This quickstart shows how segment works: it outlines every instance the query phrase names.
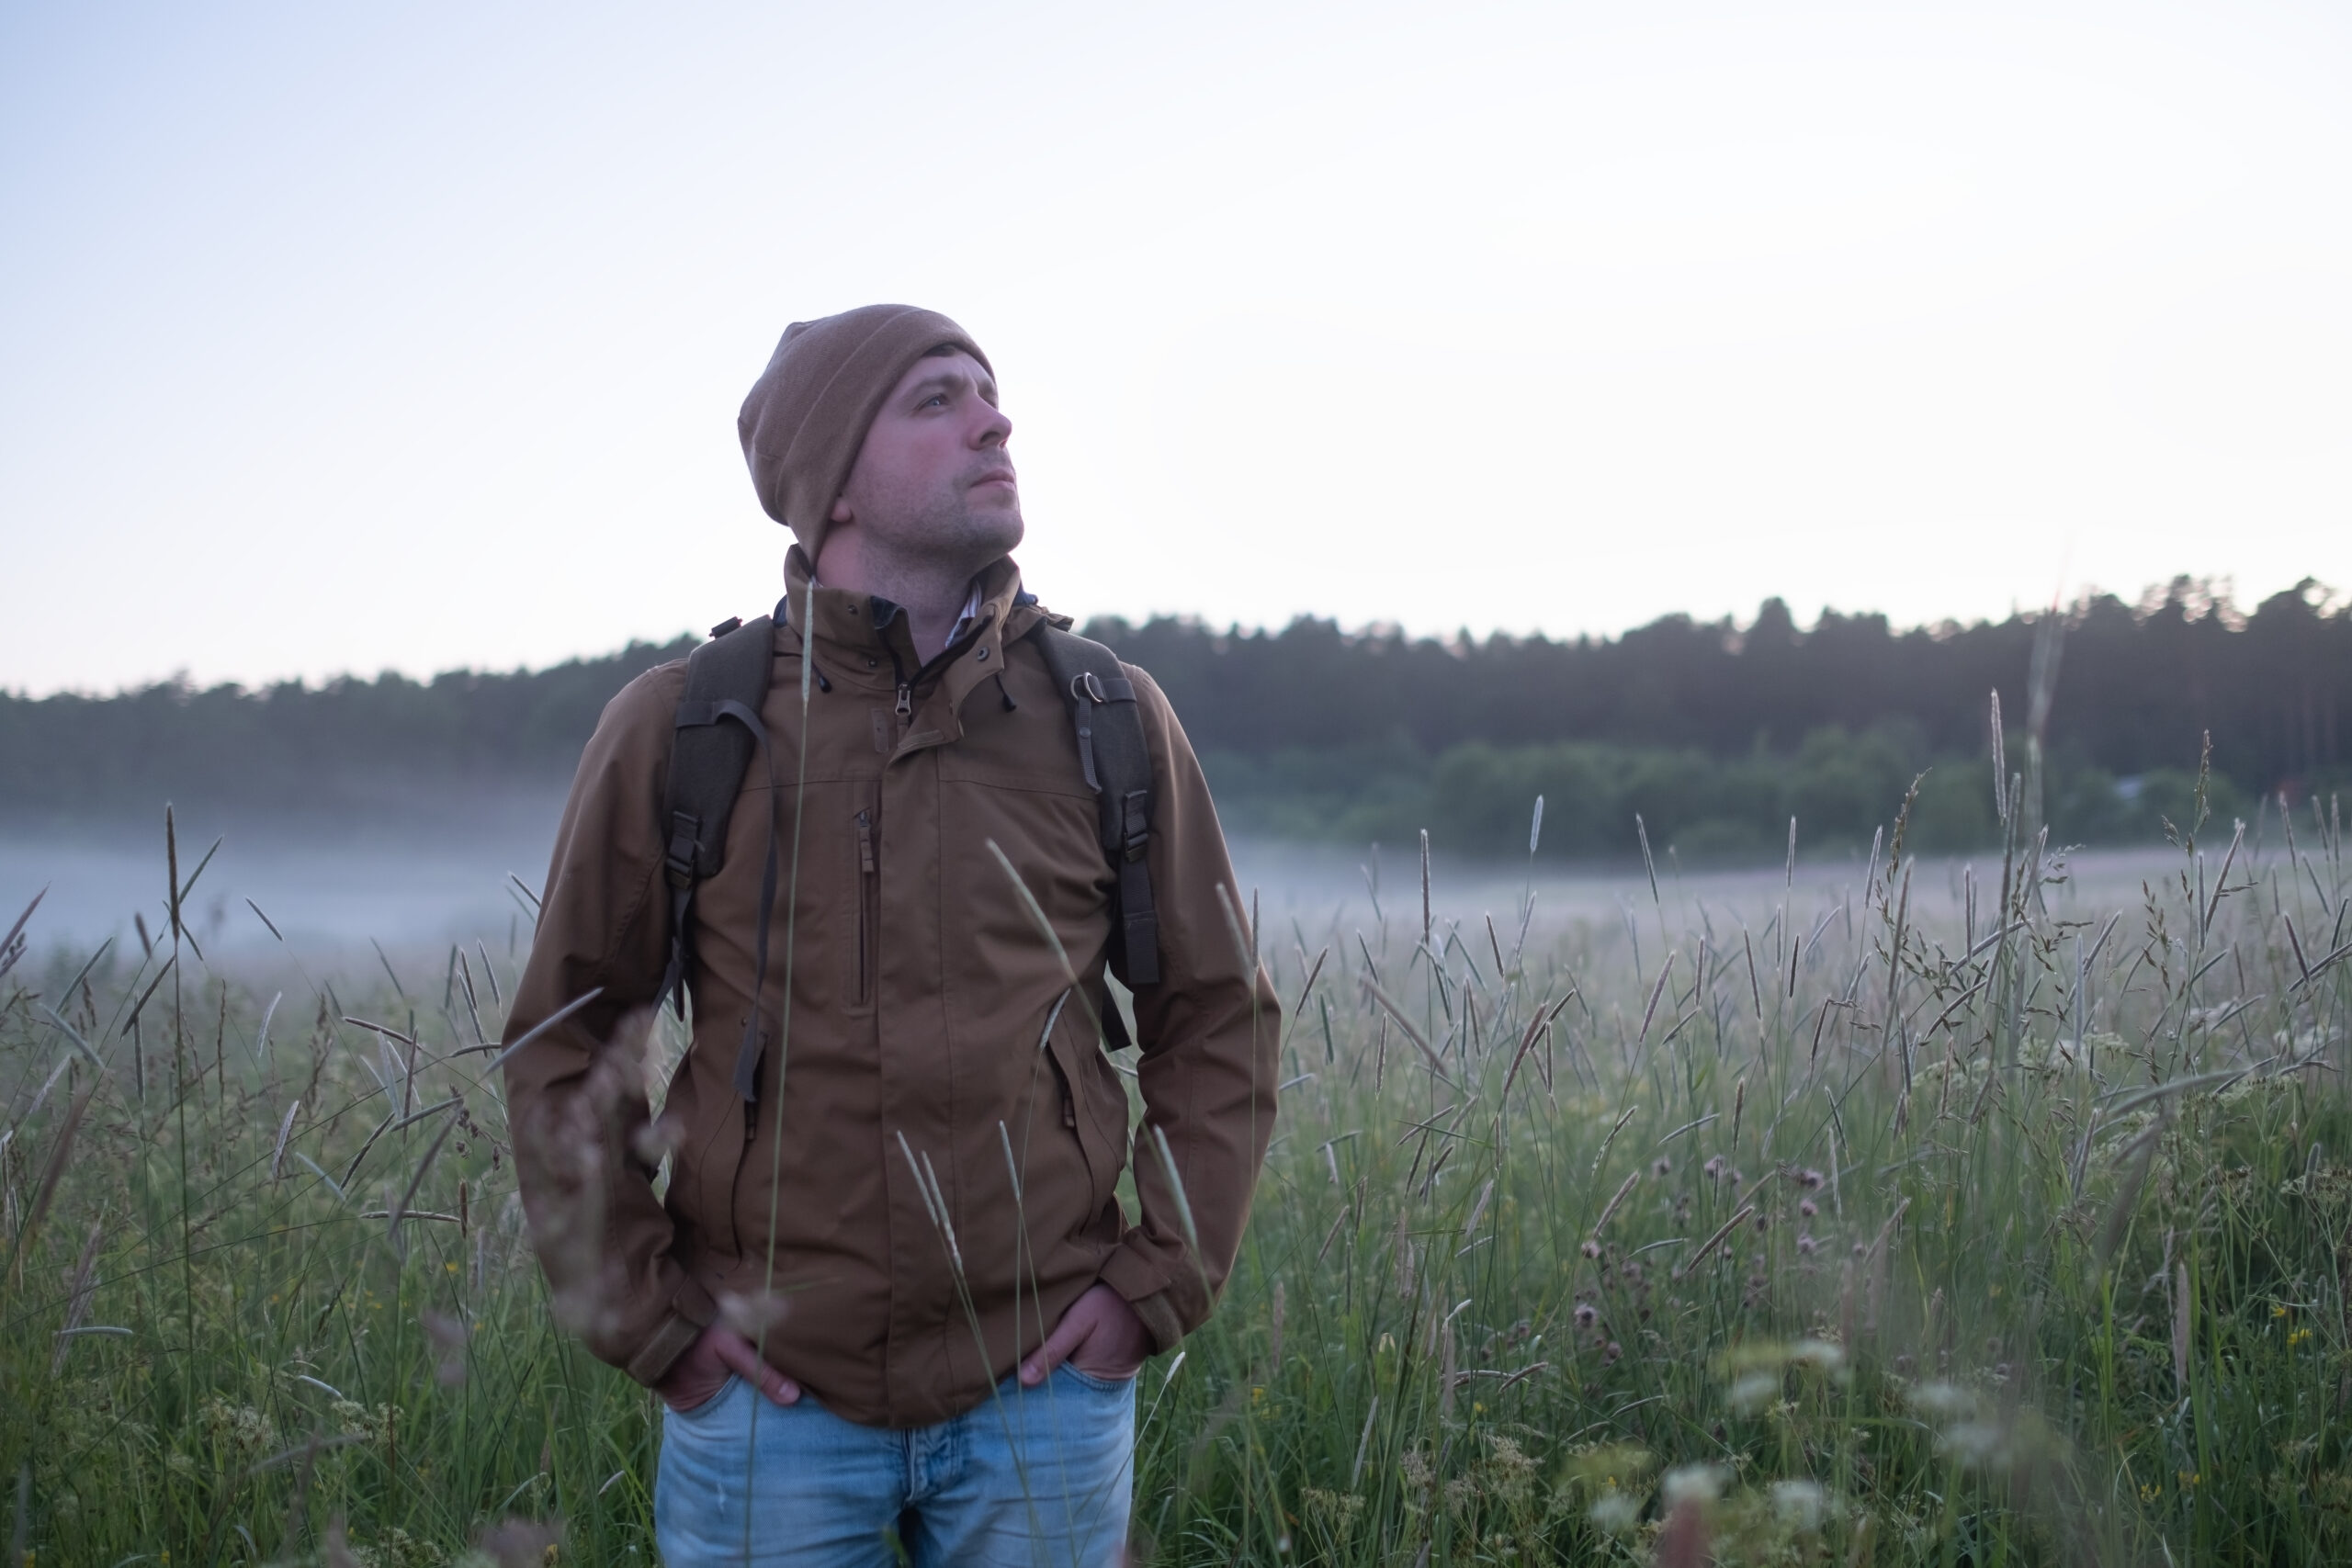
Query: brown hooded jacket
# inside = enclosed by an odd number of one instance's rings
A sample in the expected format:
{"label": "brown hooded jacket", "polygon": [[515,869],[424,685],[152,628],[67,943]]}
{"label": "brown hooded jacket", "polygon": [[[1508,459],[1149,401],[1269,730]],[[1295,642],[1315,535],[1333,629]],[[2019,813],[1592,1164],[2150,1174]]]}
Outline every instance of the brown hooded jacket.
{"label": "brown hooded jacket", "polygon": [[[763,715],[771,752],[754,757],[729,826],[723,867],[695,895],[690,1045],[662,1095],[645,1066],[670,937],[661,813],[683,662],[650,671],[612,700],[585,751],[561,822],[532,952],[505,1032],[513,1043],[594,988],[601,994],[514,1054],[505,1071],[522,1196],[561,1314],[597,1355],[652,1384],[720,1311],[829,1409],[869,1426],[926,1425],[975,1406],[1098,1280],[1129,1301],[1162,1350],[1205,1320],[1233,1261],[1274,1116],[1278,1002],[1250,953],[1225,842],[1198,762],[1162,693],[1130,668],[1152,757],[1156,801],[1148,862],[1159,911],[1162,977],[1134,997],[1142,1125],[1101,1038],[1113,875],[1068,715],[1029,632],[1043,615],[1007,559],[982,575],[980,614],[927,666],[885,600],[808,586],[808,558],[794,550],[786,618],[812,624],[815,664],[803,709],[805,641],[792,626],[778,631]],[[747,1105],[731,1085],[755,967],[755,928],[772,812],[781,846],[756,1100]],[[1116,1184],[1132,1167],[1137,1213],[1124,1212]]]}

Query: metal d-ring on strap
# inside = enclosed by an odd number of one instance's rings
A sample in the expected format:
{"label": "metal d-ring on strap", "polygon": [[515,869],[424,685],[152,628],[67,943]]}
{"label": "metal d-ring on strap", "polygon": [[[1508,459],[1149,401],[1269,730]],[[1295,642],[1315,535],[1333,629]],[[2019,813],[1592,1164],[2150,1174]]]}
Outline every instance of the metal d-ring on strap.
{"label": "metal d-ring on strap", "polygon": [[1090,789],[1099,794],[1102,788],[1095,765],[1092,721],[1094,706],[1109,701],[1102,683],[1091,671],[1081,670],[1071,677],[1069,686],[1077,737],[1084,779]]}

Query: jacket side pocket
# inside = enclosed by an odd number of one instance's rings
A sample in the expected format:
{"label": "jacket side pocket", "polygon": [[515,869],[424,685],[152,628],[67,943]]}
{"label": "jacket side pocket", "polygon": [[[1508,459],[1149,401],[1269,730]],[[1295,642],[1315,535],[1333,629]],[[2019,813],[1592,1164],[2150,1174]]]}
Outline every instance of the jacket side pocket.
{"label": "jacket side pocket", "polygon": [[1079,1144],[1091,1184],[1091,1212],[1097,1213],[1113,1200],[1125,1157],[1125,1116],[1114,1128],[1103,1100],[1100,1080],[1110,1075],[1086,1010],[1074,996],[1062,1010],[1048,1038],[1059,1100],[1057,1114],[1062,1125],[1073,1133]]}
{"label": "jacket side pocket", "polygon": [[679,1068],[679,1088],[688,1089],[696,1101],[689,1122],[687,1141],[674,1155],[671,1190],[692,1194],[692,1208],[682,1216],[694,1225],[706,1250],[726,1258],[741,1255],[733,1190],[750,1133],[742,1102],[734,1095],[731,1080],[696,1072],[707,1054],[697,1039]]}

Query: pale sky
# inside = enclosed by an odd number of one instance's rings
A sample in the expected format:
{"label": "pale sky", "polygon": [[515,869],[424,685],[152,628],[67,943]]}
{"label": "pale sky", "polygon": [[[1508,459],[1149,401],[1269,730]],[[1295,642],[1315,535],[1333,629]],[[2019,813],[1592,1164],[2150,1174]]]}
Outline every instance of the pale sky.
{"label": "pale sky", "polygon": [[734,412],[786,321],[885,299],[944,310],[975,333],[998,367],[1030,525],[1026,579],[1054,608],[1278,625],[1300,612],[1430,630],[1616,631],[1673,610],[1747,617],[1766,594],[1919,621],[1997,615],[2094,584],[2128,594],[2182,571],[2232,579],[2244,604],[2311,575],[2352,591],[2352,18],[2343,5],[1760,5],[1330,6],[6,6],[0,45],[0,688],[106,690],[185,670],[198,681],[541,664],[766,608],[786,540],[751,494]]}

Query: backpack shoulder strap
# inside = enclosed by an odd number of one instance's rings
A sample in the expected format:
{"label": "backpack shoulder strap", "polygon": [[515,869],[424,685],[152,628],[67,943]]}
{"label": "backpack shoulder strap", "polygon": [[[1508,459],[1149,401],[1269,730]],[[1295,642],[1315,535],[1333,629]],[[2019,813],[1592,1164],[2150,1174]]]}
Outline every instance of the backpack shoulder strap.
{"label": "backpack shoulder strap", "polygon": [[712,628],[712,638],[688,655],[685,689],[676,711],[667,782],[662,810],[665,876],[671,894],[671,954],[661,994],[673,998],[683,1017],[690,963],[692,903],[696,886],[717,873],[722,865],[729,821],[755,749],[765,740],[759,715],[769,683],[773,656],[773,621],[764,615],[749,623],[734,620]]}
{"label": "backpack shoulder strap", "polygon": [[1032,633],[1074,723],[1085,781],[1097,795],[1101,845],[1118,879],[1112,953],[1124,982],[1132,988],[1157,984],[1160,978],[1158,920],[1147,856],[1153,807],[1151,759],[1134,689],[1114,650],[1042,620]]}

